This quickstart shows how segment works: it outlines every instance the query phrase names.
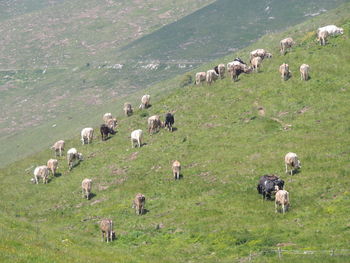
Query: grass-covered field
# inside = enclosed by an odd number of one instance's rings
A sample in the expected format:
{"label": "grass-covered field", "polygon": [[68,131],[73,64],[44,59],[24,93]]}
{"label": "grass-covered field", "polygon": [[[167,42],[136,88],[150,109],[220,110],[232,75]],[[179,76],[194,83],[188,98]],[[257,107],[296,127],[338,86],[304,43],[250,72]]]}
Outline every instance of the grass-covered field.
{"label": "grass-covered field", "polygon": [[[18,1],[6,0],[0,11],[0,29],[2,37],[0,48],[0,145],[0,167],[44,148],[53,140],[46,135],[48,130],[53,134],[66,137],[74,134],[87,122],[97,125],[98,121],[90,116],[101,116],[105,108],[109,108],[114,113],[119,112],[121,104],[126,100],[133,100],[137,96],[124,98],[129,95],[194,68],[202,63],[222,56],[247,45],[266,33],[278,31],[336,7],[346,0],[279,1],[268,1],[252,0],[248,1],[232,0],[170,1],[172,0],[132,1],[58,0],[51,1],[33,0]],[[333,21],[340,19],[333,14]],[[163,83],[157,86],[164,90]],[[57,124],[56,128],[50,129],[53,124]],[[154,64],[154,69],[146,68]],[[164,88],[173,88],[169,85]]]}
{"label": "grass-covered field", "polygon": [[[78,137],[67,141],[66,148],[75,147],[84,154],[85,160],[68,173],[65,157],[61,158],[58,173],[47,185],[29,183],[34,167],[45,163],[54,154],[47,150],[12,164],[0,171],[2,186],[0,209],[0,262],[246,262],[249,254],[275,248],[282,242],[285,250],[318,250],[345,249],[349,247],[350,222],[349,163],[349,78],[350,22],[346,6],[337,11],[338,24],[345,28],[345,35],[329,39],[328,46],[322,47],[315,42],[312,27],[321,22],[319,18],[294,28],[283,34],[271,35],[261,40],[260,45],[273,53],[272,60],[265,60],[260,74],[240,75],[240,80],[234,84],[228,77],[210,86],[189,86],[175,89],[166,98],[156,101],[149,110],[138,111],[130,118],[120,118],[118,133],[103,143],[98,135],[91,145],[81,145]],[[284,215],[274,213],[274,204],[270,201],[262,201],[256,190],[257,179],[265,173],[277,173],[286,183],[286,190],[290,192],[291,210]],[[162,114],[174,110],[177,131],[170,133],[164,130],[152,136],[145,134],[145,145],[139,149],[131,149],[129,135],[132,130],[140,128],[146,131],[147,116]],[[283,255],[284,262],[346,262],[349,257],[333,255]],[[105,217],[114,219],[117,239],[110,244],[102,243],[97,221]],[[284,175],[283,157],[288,151],[297,152],[302,162],[302,170],[293,176]],[[293,37],[298,44],[285,56],[280,56],[276,45],[283,35]],[[146,215],[137,216],[131,206],[132,199],[138,191],[146,195]],[[85,178],[93,178],[93,198],[88,201],[81,197],[80,183]],[[287,61],[292,71],[292,78],[284,83],[279,76],[278,66]],[[182,180],[174,181],[171,174],[171,162],[176,159],[182,163]],[[306,82],[300,80],[299,67],[303,62],[311,65],[311,79]],[[254,257],[254,262],[274,262],[278,260],[276,253]],[[260,107],[265,109],[265,117],[257,114]],[[248,55],[247,49],[238,54],[244,58]],[[290,125],[286,131],[281,124]],[[330,18],[325,15],[323,22]]]}

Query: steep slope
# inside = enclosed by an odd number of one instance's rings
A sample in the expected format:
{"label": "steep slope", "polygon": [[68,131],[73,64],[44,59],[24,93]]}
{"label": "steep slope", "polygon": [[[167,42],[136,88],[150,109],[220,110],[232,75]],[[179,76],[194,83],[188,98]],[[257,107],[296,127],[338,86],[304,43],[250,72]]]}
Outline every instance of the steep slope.
{"label": "steep slope", "polygon": [[[135,112],[133,117],[121,119],[117,135],[102,143],[98,137],[91,145],[82,146],[77,138],[67,142],[67,148],[76,147],[84,154],[85,160],[68,173],[65,158],[60,158],[59,174],[46,185],[31,185],[29,181],[34,166],[45,163],[52,155],[49,149],[1,169],[2,193],[0,224],[0,261],[53,262],[225,262],[244,261],[251,251],[254,256],[261,251],[276,249],[277,243],[284,243],[286,250],[326,250],[347,248],[349,233],[349,183],[348,145],[350,85],[347,76],[349,69],[350,29],[349,4],[334,12],[345,30],[345,35],[330,39],[328,46],[320,47],[314,40],[314,34],[309,30],[328,20],[327,16],[303,24],[280,34],[267,36],[253,46],[263,46],[273,52],[275,58],[265,61],[261,73],[241,76],[236,84],[227,78],[209,86],[191,86],[175,90],[166,98],[153,103],[151,109]],[[267,173],[276,173],[286,181],[286,189],[290,192],[292,207],[286,215],[275,214],[273,202],[262,202],[255,188],[259,177]],[[163,113],[174,110],[177,130],[172,133],[163,131],[151,136],[145,134],[145,145],[139,149],[131,149],[128,136],[133,129],[146,129],[147,116]],[[285,262],[343,262],[346,256],[337,256],[337,251],[334,257],[327,255],[301,255],[287,254],[282,257]],[[109,244],[101,242],[97,222],[104,217],[113,218],[118,239]],[[289,151],[294,151],[300,156],[303,166],[300,172],[292,177],[284,174],[283,156]],[[142,216],[136,216],[130,204],[137,192],[145,193],[147,213]],[[285,56],[280,56],[276,46],[282,35],[293,37],[298,44]],[[94,197],[89,201],[81,198],[80,183],[85,178],[92,178]],[[175,158],[183,163],[183,179],[175,182],[171,175],[170,164]],[[298,68],[303,62],[311,65],[311,79],[305,83],[299,80]],[[280,78],[278,68],[283,61],[289,63],[293,77],[284,83]],[[254,262],[275,262],[277,255],[270,253],[263,253],[254,258]],[[260,107],[265,109],[264,117],[257,114]],[[235,55],[247,57],[247,49]],[[290,129],[284,130],[281,123],[290,125]]]}
{"label": "steep slope", "polygon": [[[92,0],[84,1],[80,0],[52,2],[47,7],[43,1],[23,1],[23,6],[28,7],[24,13],[0,22],[0,30],[3,36],[0,47],[0,112],[0,142],[3,146],[0,150],[0,167],[10,162],[48,146],[54,136],[70,136],[87,123],[98,124],[100,118],[91,119],[90,116],[100,116],[107,105],[120,105],[125,100],[132,100],[136,97],[126,97],[155,83],[175,76],[214,58],[248,44],[267,32],[281,29],[341,4],[344,0],[308,2],[296,1],[265,1],[251,0],[246,2],[221,0],[213,2],[209,0],[197,1],[100,1]],[[120,106],[113,106],[113,112],[120,110]],[[41,140],[33,140],[33,133]],[[46,135],[49,129],[51,138]]]}

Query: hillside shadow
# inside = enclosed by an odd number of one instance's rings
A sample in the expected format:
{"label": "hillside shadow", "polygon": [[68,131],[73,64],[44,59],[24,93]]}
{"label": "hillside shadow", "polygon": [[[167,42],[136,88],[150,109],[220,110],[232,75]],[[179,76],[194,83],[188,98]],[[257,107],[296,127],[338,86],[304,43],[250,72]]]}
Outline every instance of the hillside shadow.
{"label": "hillside shadow", "polygon": [[174,127],[172,127],[172,132],[174,132],[178,130],[178,128]]}
{"label": "hillside shadow", "polygon": [[89,198],[89,200],[91,200],[98,195],[95,194],[93,193],[90,193]]}
{"label": "hillside shadow", "polygon": [[54,177],[57,178],[62,176],[62,173],[55,173]]}
{"label": "hillside shadow", "polygon": [[144,215],[148,213],[150,211],[147,209],[143,209],[142,213],[140,214],[143,215]]}

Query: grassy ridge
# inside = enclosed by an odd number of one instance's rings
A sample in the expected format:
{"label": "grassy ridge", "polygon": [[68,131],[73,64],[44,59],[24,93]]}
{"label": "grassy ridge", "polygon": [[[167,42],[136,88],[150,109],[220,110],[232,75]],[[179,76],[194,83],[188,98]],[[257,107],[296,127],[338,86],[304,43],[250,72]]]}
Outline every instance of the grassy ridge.
{"label": "grassy ridge", "polygon": [[[282,57],[273,45],[267,47],[275,55],[273,59],[265,61],[261,73],[241,76],[236,84],[227,78],[212,85],[177,89],[167,98],[157,101],[148,111],[137,111],[133,117],[121,120],[117,135],[103,143],[98,138],[90,145],[81,146],[77,138],[67,142],[67,148],[75,146],[85,154],[85,161],[68,173],[65,158],[60,159],[59,176],[53,178],[48,185],[30,185],[29,180],[34,166],[44,163],[53,153],[47,150],[1,169],[2,195],[0,225],[0,260],[7,262],[107,262],[231,262],[244,259],[249,253],[269,249],[275,249],[277,243],[294,243],[284,249],[314,250],[346,248],[348,244],[349,226],[349,181],[347,177],[350,171],[348,153],[349,109],[348,105],[350,85],[346,77],[349,70],[350,20],[342,17],[345,35],[330,39],[328,46],[320,47],[305,25],[290,31],[298,44],[290,53]],[[259,177],[266,173],[278,173],[286,182],[286,188],[291,194],[292,209],[285,215],[275,215],[272,202],[262,202],[255,189]],[[128,136],[133,129],[140,128],[146,130],[147,115],[162,114],[169,110],[175,111],[176,131],[172,133],[163,131],[152,136],[145,135],[146,145],[140,149],[131,149]],[[109,245],[101,242],[97,222],[102,217],[114,218],[118,239]],[[294,151],[300,156],[303,166],[301,172],[291,177],[284,174],[283,156],[289,151]],[[285,262],[344,262],[345,257],[314,257],[291,255],[283,258]],[[130,203],[138,191],[146,194],[148,214],[136,217]],[[80,185],[83,178],[92,178],[94,196],[90,202],[81,198]],[[183,167],[183,179],[176,182],[172,179],[170,166],[173,159],[181,160]],[[305,83],[299,80],[298,68],[303,62],[311,65],[311,79]],[[284,83],[278,73],[279,64],[287,61],[294,75]],[[276,256],[267,255],[255,258],[255,262],[275,262]],[[290,130],[286,130],[272,117],[292,126]],[[281,35],[269,36],[270,43],[278,43]],[[258,107],[264,107],[266,113],[264,117],[258,114]]]}

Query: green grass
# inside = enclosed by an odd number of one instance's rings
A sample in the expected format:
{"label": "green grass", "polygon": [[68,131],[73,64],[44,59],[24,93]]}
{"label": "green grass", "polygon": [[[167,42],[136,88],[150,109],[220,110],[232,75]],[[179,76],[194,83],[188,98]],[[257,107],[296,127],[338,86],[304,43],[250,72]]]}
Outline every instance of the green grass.
{"label": "green grass", "polygon": [[[48,2],[37,0],[16,1],[10,0],[0,12],[0,28],[3,38],[0,54],[1,58],[0,71],[0,142],[2,146],[0,152],[0,167],[49,146],[56,137],[70,137],[78,132],[85,123],[97,125],[105,110],[118,115],[125,99],[135,101],[139,91],[151,87],[157,92],[177,85],[155,84],[197,67],[201,63],[227,54],[232,55],[229,50],[245,46],[266,33],[279,30],[309,18],[305,14],[318,12],[322,8],[328,9],[340,5],[345,0],[327,1],[276,1],[264,2],[255,0],[247,2],[222,0],[187,1],[157,0],[139,2],[121,1],[100,1],[92,0],[52,1]],[[154,60],[159,61],[158,70],[150,70],[141,68]],[[339,16],[332,12],[330,21],[339,21],[346,11],[342,10]],[[125,65],[122,70],[111,68],[118,63]],[[188,63],[184,69],[178,66],[184,62]],[[55,123],[60,123],[54,130],[50,128]],[[264,11],[268,4],[270,11]],[[267,19],[270,15],[276,19]]]}
{"label": "green grass", "polygon": [[[34,185],[29,182],[34,166],[43,164],[54,154],[48,149],[12,164],[1,170],[2,194],[0,225],[0,261],[5,262],[236,262],[247,260],[248,255],[275,248],[278,243],[294,243],[283,249],[298,250],[327,250],[348,248],[350,200],[349,187],[349,109],[348,105],[350,85],[347,77],[349,72],[350,28],[350,17],[343,16],[344,35],[330,39],[327,46],[319,47],[305,25],[290,29],[289,34],[298,44],[285,56],[281,56],[273,45],[265,47],[275,54],[273,59],[264,61],[261,74],[240,75],[240,81],[233,83],[228,77],[210,86],[190,86],[174,89],[167,97],[152,103],[152,107],[145,111],[136,111],[132,118],[120,118],[118,133],[109,140],[102,143],[98,135],[91,145],[81,145],[77,137],[67,141],[66,148],[75,147],[84,154],[85,160],[68,173],[65,157],[59,158],[59,177],[53,177],[47,185]],[[255,187],[260,176],[267,173],[277,173],[285,182],[291,198],[291,210],[284,215],[274,213],[274,203],[269,201],[262,202]],[[152,136],[145,134],[145,146],[139,149],[131,149],[129,135],[132,130],[140,128],[146,131],[147,116],[164,113],[169,110],[175,111],[176,131],[172,133],[163,130]],[[348,257],[337,256],[283,255],[283,262],[346,262]],[[109,244],[102,243],[97,223],[103,217],[113,218],[118,239]],[[290,176],[284,174],[283,157],[289,151],[297,152],[303,165],[300,173]],[[137,217],[130,205],[137,192],[145,193],[147,214]],[[88,201],[80,196],[80,183],[85,178],[92,178],[94,197]],[[278,73],[278,66],[285,61],[289,63],[293,77],[284,83]],[[174,181],[171,174],[171,162],[176,159],[182,163],[182,180]],[[311,66],[311,79],[305,83],[300,80],[298,69],[303,62]],[[254,262],[274,262],[279,259],[275,253],[254,257]],[[270,118],[278,118],[284,123],[292,125],[290,130],[284,130],[280,124]],[[278,43],[280,34],[267,36],[271,43]],[[258,113],[258,107],[264,107],[266,114],[263,118]],[[307,112],[297,113],[307,106]],[[157,229],[159,223],[164,227]]]}

